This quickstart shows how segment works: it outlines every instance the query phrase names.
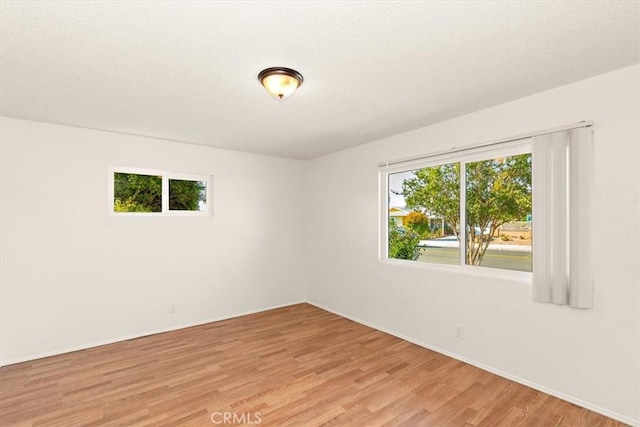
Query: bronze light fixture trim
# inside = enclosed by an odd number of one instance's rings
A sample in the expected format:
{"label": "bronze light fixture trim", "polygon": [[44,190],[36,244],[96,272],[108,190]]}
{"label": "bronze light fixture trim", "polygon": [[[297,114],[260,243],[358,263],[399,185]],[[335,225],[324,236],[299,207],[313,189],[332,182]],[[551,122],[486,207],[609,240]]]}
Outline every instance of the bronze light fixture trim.
{"label": "bronze light fixture trim", "polygon": [[295,70],[284,67],[272,67],[262,70],[258,75],[258,79],[260,82],[270,94],[280,100],[282,100],[292,95],[302,84],[304,80],[302,74]]}

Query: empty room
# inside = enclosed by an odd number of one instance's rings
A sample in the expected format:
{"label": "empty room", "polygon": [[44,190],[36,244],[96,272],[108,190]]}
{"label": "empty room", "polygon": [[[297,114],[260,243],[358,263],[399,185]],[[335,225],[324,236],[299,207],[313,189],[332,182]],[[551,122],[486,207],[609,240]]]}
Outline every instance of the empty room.
{"label": "empty room", "polygon": [[461,426],[640,426],[640,1],[33,1],[0,0],[0,426]]}

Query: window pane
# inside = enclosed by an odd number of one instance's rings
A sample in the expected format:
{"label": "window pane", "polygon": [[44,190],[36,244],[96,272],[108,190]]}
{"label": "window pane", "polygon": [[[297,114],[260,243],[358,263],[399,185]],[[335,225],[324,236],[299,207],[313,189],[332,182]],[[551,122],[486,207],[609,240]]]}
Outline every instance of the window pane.
{"label": "window pane", "polygon": [[207,208],[206,203],[207,203],[206,196],[207,193],[206,188],[207,184],[206,181],[179,180],[175,179],[169,179],[169,210],[188,211],[206,211]]}
{"label": "window pane", "polygon": [[415,260],[421,262],[460,265],[460,247],[458,234],[460,211],[459,177],[460,163],[454,163],[392,174],[388,174],[389,201],[388,224],[388,258]]}
{"label": "window pane", "polygon": [[114,212],[162,212],[162,178],[159,176],[114,172]]}
{"label": "window pane", "polygon": [[467,265],[473,265],[523,271],[532,271],[532,242],[531,213],[532,206],[531,173],[531,153],[513,156],[504,157],[475,162],[466,163],[466,222],[467,240],[465,256]]}

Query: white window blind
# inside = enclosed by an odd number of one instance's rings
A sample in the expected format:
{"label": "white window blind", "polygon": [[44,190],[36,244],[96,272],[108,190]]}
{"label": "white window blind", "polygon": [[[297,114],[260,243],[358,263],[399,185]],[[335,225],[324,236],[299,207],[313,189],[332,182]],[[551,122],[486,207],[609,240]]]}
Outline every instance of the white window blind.
{"label": "white window blind", "polygon": [[592,239],[592,200],[591,196],[593,175],[593,131],[589,128],[578,128],[541,135],[534,137],[532,145],[533,191],[533,216],[535,238],[533,242],[533,296],[536,301],[570,305],[576,308],[593,308]]}

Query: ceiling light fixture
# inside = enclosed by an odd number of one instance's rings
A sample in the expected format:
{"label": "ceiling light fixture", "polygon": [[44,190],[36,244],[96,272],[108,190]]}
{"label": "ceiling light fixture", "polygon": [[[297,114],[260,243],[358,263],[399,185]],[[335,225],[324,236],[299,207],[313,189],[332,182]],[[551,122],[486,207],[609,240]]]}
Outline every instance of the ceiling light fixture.
{"label": "ceiling light fixture", "polygon": [[273,67],[262,70],[258,75],[258,79],[268,92],[273,96],[280,100],[281,100],[292,95],[303,82],[303,76],[298,72],[292,69],[283,67]]}

